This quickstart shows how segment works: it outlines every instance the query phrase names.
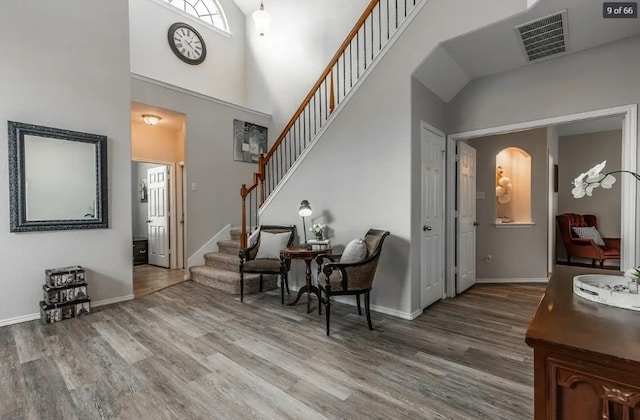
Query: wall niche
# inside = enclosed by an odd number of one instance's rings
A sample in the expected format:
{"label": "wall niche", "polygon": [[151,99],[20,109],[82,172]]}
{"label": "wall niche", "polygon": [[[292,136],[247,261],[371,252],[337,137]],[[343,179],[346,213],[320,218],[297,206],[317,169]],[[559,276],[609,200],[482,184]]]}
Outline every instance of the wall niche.
{"label": "wall niche", "polygon": [[517,147],[508,147],[500,151],[496,156],[496,225],[509,223],[510,224],[528,224],[532,223],[531,216],[531,157],[529,153]]}

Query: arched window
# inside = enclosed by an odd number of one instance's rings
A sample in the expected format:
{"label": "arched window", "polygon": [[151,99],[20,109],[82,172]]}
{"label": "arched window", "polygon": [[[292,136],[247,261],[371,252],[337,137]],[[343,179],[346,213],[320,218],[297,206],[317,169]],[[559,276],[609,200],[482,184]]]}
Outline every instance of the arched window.
{"label": "arched window", "polygon": [[180,10],[198,18],[206,22],[223,31],[228,32],[228,25],[222,9],[216,0],[165,0],[166,2]]}
{"label": "arched window", "polygon": [[516,147],[509,147],[500,151],[496,156],[496,223],[531,223],[531,156],[525,151]]}

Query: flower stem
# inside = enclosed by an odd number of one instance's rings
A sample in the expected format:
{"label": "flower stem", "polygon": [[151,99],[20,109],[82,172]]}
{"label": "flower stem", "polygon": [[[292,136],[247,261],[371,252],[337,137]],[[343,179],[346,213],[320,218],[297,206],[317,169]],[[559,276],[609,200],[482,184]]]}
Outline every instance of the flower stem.
{"label": "flower stem", "polygon": [[626,173],[630,174],[638,181],[640,181],[640,175],[634,172],[626,170],[615,170],[617,171],[612,171],[607,173],[603,176],[603,180],[607,175],[610,175],[618,173]]}

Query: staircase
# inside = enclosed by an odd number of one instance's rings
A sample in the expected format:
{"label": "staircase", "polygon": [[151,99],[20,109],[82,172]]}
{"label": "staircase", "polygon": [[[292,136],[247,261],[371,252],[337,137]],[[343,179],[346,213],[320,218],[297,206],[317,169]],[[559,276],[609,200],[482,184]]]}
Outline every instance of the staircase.
{"label": "staircase", "polygon": [[330,124],[337,112],[344,107],[348,100],[390,47],[395,39],[407,26],[427,0],[408,0],[394,1],[371,0],[369,4],[331,60],[266,155],[260,155],[257,169],[250,184],[242,184],[240,191],[242,201],[241,244],[245,247],[249,236],[259,225],[259,209],[269,197],[276,193],[281,184],[294,169],[295,164],[304,157]]}
{"label": "staircase", "polygon": [[[204,254],[205,261],[205,265],[199,266],[194,266],[189,269],[191,280],[195,281],[199,283],[228,293],[239,295],[240,291],[239,257],[241,228],[231,228],[231,239],[218,241],[218,251]],[[245,294],[254,293],[259,291],[259,274],[245,274]],[[277,287],[277,275],[263,275],[263,291],[270,290]]]}

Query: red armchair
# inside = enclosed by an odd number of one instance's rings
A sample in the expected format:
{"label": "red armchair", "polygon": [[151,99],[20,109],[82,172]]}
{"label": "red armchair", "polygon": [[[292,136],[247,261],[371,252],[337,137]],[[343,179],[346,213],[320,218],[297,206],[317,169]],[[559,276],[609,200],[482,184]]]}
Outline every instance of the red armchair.
{"label": "red armchair", "polygon": [[603,238],[605,247],[596,245],[593,239],[583,239],[578,237],[571,227],[587,227],[592,226],[597,229],[597,217],[594,215],[583,215],[571,213],[561,214],[556,216],[557,225],[567,253],[567,262],[571,263],[571,257],[578,257],[592,259],[593,266],[598,259],[601,269],[605,259],[620,259],[620,238]]}

